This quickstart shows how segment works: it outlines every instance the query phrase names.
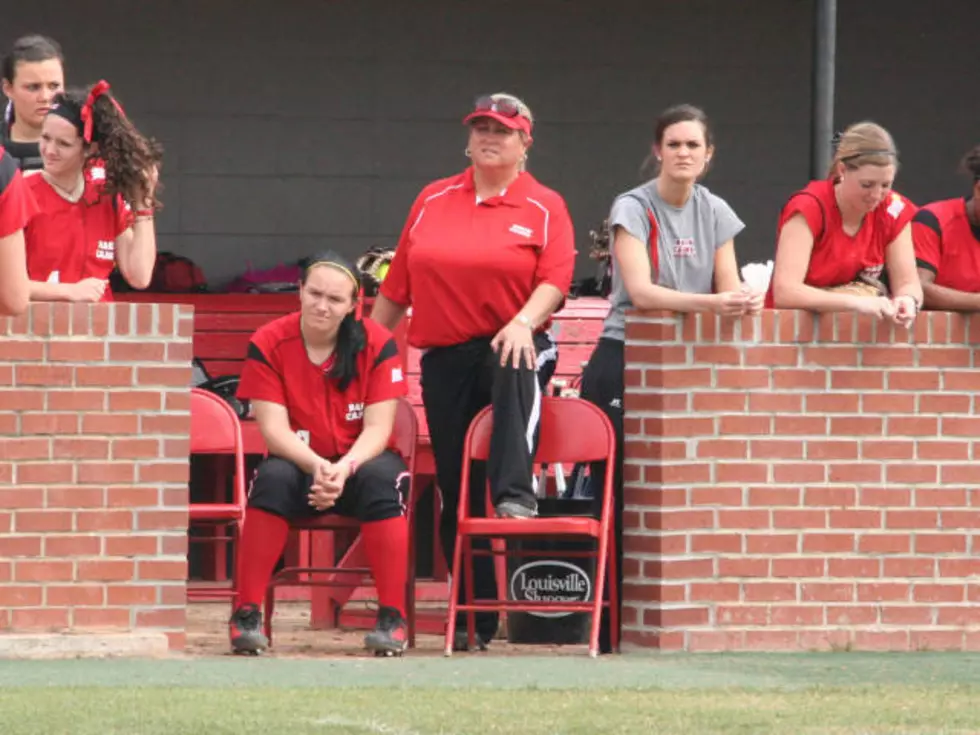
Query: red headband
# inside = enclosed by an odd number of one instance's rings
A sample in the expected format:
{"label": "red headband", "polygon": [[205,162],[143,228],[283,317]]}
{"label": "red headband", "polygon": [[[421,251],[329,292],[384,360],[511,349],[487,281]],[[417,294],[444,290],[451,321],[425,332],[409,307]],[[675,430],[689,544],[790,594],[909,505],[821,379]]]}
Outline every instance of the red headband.
{"label": "red headband", "polygon": [[[93,121],[93,108],[94,104],[99,97],[109,92],[110,86],[108,82],[104,80],[100,80],[91,89],[81,109],[81,118],[83,125],[83,140],[87,143],[92,143]],[[122,116],[125,117],[125,113],[122,107],[114,98],[109,97],[113,104]]]}

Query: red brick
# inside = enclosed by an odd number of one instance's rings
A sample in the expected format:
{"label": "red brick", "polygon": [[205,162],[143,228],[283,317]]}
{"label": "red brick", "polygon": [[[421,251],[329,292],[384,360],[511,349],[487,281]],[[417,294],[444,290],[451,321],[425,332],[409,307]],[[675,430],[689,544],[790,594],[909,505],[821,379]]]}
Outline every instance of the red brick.
{"label": "red brick", "polygon": [[824,620],[824,607],[815,605],[773,605],[770,610],[770,624],[774,626],[815,626],[822,625]]}
{"label": "red brick", "polygon": [[[802,459],[804,454],[804,442],[800,440],[750,440],[750,456],[754,459]],[[746,481],[766,481],[764,476],[761,480],[752,479]],[[750,420],[748,416],[745,420]]]}
{"label": "red brick", "polygon": [[917,602],[965,602],[965,587],[962,583],[956,584],[937,584],[917,582],[914,586],[912,592],[912,599]]}
{"label": "red brick", "polygon": [[884,466],[876,463],[848,463],[846,464],[833,464],[829,466],[828,478],[831,483],[856,483],[881,482]]}
{"label": "red brick", "polygon": [[776,554],[794,554],[799,552],[800,544],[799,535],[783,533],[777,534],[766,533],[766,534],[745,534],[746,553],[771,555]]}
{"label": "red brick", "polygon": [[974,438],[980,435],[980,417],[954,417],[944,416],[942,420],[942,432],[943,436],[961,436]]}
{"label": "red brick", "polygon": [[102,488],[72,486],[64,487],[48,487],[45,491],[46,502],[49,509],[58,508],[71,509],[100,507],[104,505],[105,494]]}
{"label": "red brick", "polygon": [[867,394],[861,397],[861,405],[863,413],[878,414],[911,414],[917,412],[916,405],[917,396],[914,394],[884,393],[882,394]]}
{"label": "red brick", "polygon": [[46,462],[41,464],[21,463],[16,464],[16,483],[21,484],[60,484],[73,482],[73,466],[69,464],[58,464]]}
{"label": "red brick", "polygon": [[827,370],[787,369],[773,370],[772,383],[772,388],[776,390],[790,389],[794,390],[805,389],[816,389],[823,390],[827,388],[828,374]]}
{"label": "red brick", "polygon": [[152,605],[157,604],[158,592],[158,587],[151,585],[139,585],[129,584],[125,585],[107,585],[107,605],[126,605],[130,606],[143,605]]}
{"label": "red brick", "polygon": [[154,334],[153,326],[155,305],[150,304],[138,304],[136,307],[136,322],[137,328],[136,333],[140,335],[145,335]]}
{"label": "red brick", "polygon": [[185,460],[180,462],[165,462],[156,463],[140,462],[138,466],[138,483],[170,482],[177,483],[187,483],[189,479],[189,463]]}
{"label": "red brick", "polygon": [[[138,570],[139,579],[143,581],[154,580],[185,580],[187,577],[187,565],[186,560],[177,561],[157,560],[140,560]],[[708,563],[710,567],[710,561]]]}
{"label": "red brick", "polygon": [[708,625],[710,613],[708,607],[688,607],[680,608],[672,607],[664,609],[648,609],[643,611],[643,625],[650,627],[660,627],[671,628]]}
{"label": "red brick", "polygon": [[126,391],[115,391],[108,393],[109,410],[113,412],[150,411],[160,411],[163,401],[162,394],[158,391],[124,390]]}
{"label": "red brick", "polygon": [[881,576],[881,561],[873,558],[857,558],[829,558],[827,564],[827,575],[832,578],[876,578]]}
{"label": "red brick", "polygon": [[860,536],[858,544],[858,551],[863,554],[896,553],[909,553],[911,549],[911,535],[907,533],[885,533],[879,534],[865,533]]}
{"label": "red brick", "polygon": [[732,604],[733,605],[717,605],[716,610],[716,618],[718,626],[733,626],[766,625],[768,620],[768,606]]}
{"label": "red brick", "polygon": [[42,489],[38,488],[13,488],[11,489],[0,489],[0,508],[11,508],[19,510],[34,508],[42,508],[44,505],[44,493]]}
{"label": "red brick", "polygon": [[16,580],[22,582],[36,582],[67,581],[73,579],[73,566],[71,561],[65,560],[54,561],[50,560],[22,560],[16,562],[14,573]]}
{"label": "red brick", "polygon": [[166,344],[166,361],[173,363],[190,363],[194,355],[193,344],[185,342],[182,343],[170,342]]}
{"label": "red brick", "polygon": [[77,464],[78,482],[82,484],[120,484],[133,483],[135,479],[135,469],[132,463],[128,462],[81,462]]}
{"label": "red brick", "polygon": [[640,364],[653,365],[658,367],[677,366],[685,366],[690,364],[687,347],[680,345],[644,345],[643,344],[627,344],[625,355],[626,361],[631,364]]}
{"label": "red brick", "polygon": [[911,584],[904,582],[858,582],[857,587],[858,600],[868,602],[903,601],[909,601]]}
{"label": "red brick", "polygon": [[87,413],[82,416],[82,432],[88,434],[122,435],[135,434],[140,431],[138,414],[100,413]]}
{"label": "red brick", "polygon": [[144,387],[155,386],[169,387],[186,386],[190,384],[191,378],[191,368],[187,367],[137,367],[136,385]]}
{"label": "red brick", "polygon": [[767,507],[774,506],[799,506],[800,496],[800,489],[793,487],[782,487],[765,486],[761,487],[753,487],[749,488],[749,506],[756,506]]}
{"label": "red brick", "polygon": [[820,393],[818,394],[806,394],[805,399],[805,409],[808,413],[816,415],[828,413],[832,414],[839,413],[851,414],[860,412],[860,396],[856,393]]}
{"label": "red brick", "polygon": [[[625,452],[628,461],[632,459],[685,459],[687,455],[687,446],[685,441],[671,441],[667,442],[655,440],[627,440]],[[655,436],[654,434],[646,433],[646,436]]]}
{"label": "red brick", "polygon": [[39,341],[27,340],[9,340],[5,339],[0,341],[0,361],[7,362],[20,362],[39,363],[44,361],[44,343]]}
{"label": "red brick", "polygon": [[72,384],[72,368],[65,366],[30,364],[21,364],[15,366],[14,374],[16,385],[21,386],[67,386]]}
{"label": "red brick", "polygon": [[106,506],[111,507],[117,507],[132,508],[159,505],[160,491],[154,487],[109,487],[107,491],[107,497]]}
{"label": "red brick", "polygon": [[744,440],[700,440],[697,444],[696,456],[702,458],[717,458],[744,459],[748,457],[748,442]]}
{"label": "red brick", "polygon": [[939,572],[939,576],[945,578],[959,577],[976,579],[980,574],[980,558],[971,558],[944,558],[938,560]]}
{"label": "red brick", "polygon": [[972,464],[959,465],[955,464],[942,464],[940,481],[944,484],[969,483],[970,484],[976,483],[978,472],[976,465]]}
{"label": "red brick", "polygon": [[[739,392],[727,392],[725,393],[694,393],[691,397],[691,407],[694,412],[744,412],[746,407],[747,394]],[[752,400],[750,395],[747,400]]]}
{"label": "red brick", "polygon": [[970,444],[966,441],[929,441],[919,440],[916,445],[918,459],[927,460],[967,460],[970,455]]}
{"label": "red brick", "polygon": [[160,342],[137,341],[139,342],[109,342],[109,360],[113,362],[164,362],[166,354],[165,344]]}
{"label": "red brick", "polygon": [[918,351],[918,358],[920,367],[971,367],[972,349],[963,347],[952,347],[944,348],[919,346]]}
{"label": "red brick", "polygon": [[143,415],[141,418],[141,426],[140,430],[142,434],[166,434],[187,436],[190,432],[190,418],[189,414],[165,414],[163,415]]}
{"label": "red brick", "polygon": [[912,367],[915,362],[915,351],[912,347],[904,345],[892,345],[884,347],[866,345],[861,348],[861,365],[867,367],[905,366]]}
{"label": "red brick", "polygon": [[972,393],[980,392],[980,371],[974,370],[962,371],[946,370],[941,372],[942,380],[942,389],[947,392],[954,391],[964,391]]}
{"label": "red brick", "polygon": [[691,534],[690,539],[690,549],[692,553],[741,553],[743,549],[743,537],[739,534],[729,534],[713,532],[708,534]]}
{"label": "red brick", "polygon": [[50,440],[46,438],[15,438],[5,437],[0,443],[0,460],[30,460],[49,459],[51,455],[51,449]]}
{"label": "red brick", "polygon": [[31,411],[44,409],[44,400],[45,394],[40,391],[8,390],[0,390],[0,410],[9,411]]}
{"label": "red brick", "polygon": [[718,519],[718,527],[722,529],[752,529],[771,528],[771,518],[770,511],[765,509],[739,509],[729,510],[721,509],[717,511]]}
{"label": "red brick", "polygon": [[865,459],[886,460],[913,459],[915,447],[913,440],[863,440],[861,444],[861,457]]}
{"label": "red brick", "polygon": [[904,651],[909,650],[909,634],[907,630],[890,631],[856,630],[854,634],[854,648],[858,650],[877,651]]}
{"label": "red brick", "polygon": [[833,370],[831,374],[831,388],[835,390],[883,390],[885,371],[863,370]]}
{"label": "red brick", "polygon": [[792,435],[809,435],[822,436],[827,434],[828,422],[826,416],[816,416],[806,415],[796,416],[792,415],[782,416],[776,415],[774,423],[774,434],[779,436]]}
{"label": "red brick", "polygon": [[[176,535],[161,536],[160,541],[161,546],[160,551],[161,555],[175,555],[186,556],[188,549],[188,538],[186,533],[181,533]],[[682,535],[676,538],[683,544],[685,539]]]}
{"label": "red brick", "polygon": [[[101,540],[98,536],[84,535],[67,535],[63,536],[53,535],[47,535],[44,540],[44,556],[52,557],[98,556],[101,552]],[[79,527],[78,531],[84,531],[84,528]]]}
{"label": "red brick", "polygon": [[677,325],[672,322],[638,322],[630,321],[628,328],[628,332],[631,340],[641,341],[660,341],[673,342],[677,337]]}
{"label": "red brick", "polygon": [[907,507],[911,505],[911,491],[903,487],[862,487],[860,490],[860,504],[866,506]]}
{"label": "red brick", "polygon": [[[664,464],[644,467],[644,482],[655,484],[682,484],[707,483],[711,481],[711,467],[706,464]],[[719,481],[723,481],[721,477],[717,477]]]}
{"label": "red brick", "polygon": [[831,434],[837,436],[880,436],[883,431],[884,422],[881,418],[868,416],[844,416],[831,418]]}
{"label": "red brick", "polygon": [[803,533],[802,548],[803,553],[825,552],[830,553],[849,553],[854,552],[856,545],[856,539],[854,533]]}
{"label": "red brick", "polygon": [[80,605],[97,606],[105,604],[105,589],[102,585],[90,584],[75,584],[71,585],[46,585],[46,604],[50,606],[76,606]]}
{"label": "red brick", "polygon": [[682,437],[711,436],[715,434],[713,418],[704,417],[692,418],[668,416],[663,418],[647,419],[643,422],[645,426],[649,425],[655,427],[660,423],[660,430],[655,429],[651,432],[657,436]]}
{"label": "red brick", "polygon": [[924,577],[931,578],[935,576],[936,568],[935,559],[909,557],[907,558],[884,558],[883,576],[901,578]]}
{"label": "red brick", "polygon": [[826,478],[826,468],[823,464],[811,463],[775,463],[773,467],[773,482],[778,483],[801,483],[824,482]]}
{"label": "red brick", "polygon": [[859,454],[858,449],[858,443],[855,441],[809,440],[806,443],[806,458],[812,460],[843,459],[857,459]]}
{"label": "red brick", "polygon": [[47,360],[51,362],[84,363],[90,363],[105,362],[105,346],[102,342],[92,341],[73,340],[67,341],[48,342],[47,347]]}
{"label": "red brick", "polygon": [[745,582],[743,586],[743,597],[746,602],[795,600],[797,596],[797,584],[782,582]]}
{"label": "red brick", "polygon": [[170,459],[177,459],[186,460],[190,455],[190,440],[189,439],[164,439],[162,457]]}
{"label": "red brick", "polygon": [[770,387],[770,377],[769,370],[748,368],[734,369],[717,368],[715,375],[715,387],[729,389],[757,389]]}
{"label": "red brick", "polygon": [[891,529],[913,529],[934,530],[939,528],[939,513],[934,510],[887,510],[885,517],[885,527]]}
{"label": "red brick", "polygon": [[827,512],[823,510],[809,509],[775,509],[772,513],[774,528],[810,529],[827,528]]}
{"label": "red brick", "polygon": [[744,646],[744,632],[736,630],[717,631],[713,630],[692,630],[687,633],[688,644],[685,649],[688,652],[717,652],[741,650]]}
{"label": "red brick", "polygon": [[947,630],[927,630],[910,630],[910,648],[917,651],[961,651],[964,644],[964,631],[960,630],[951,631]]}
{"label": "red brick", "polygon": [[967,494],[966,490],[961,488],[953,488],[940,487],[936,488],[916,488],[914,502],[917,507],[962,507],[968,505]]}
{"label": "red brick", "polygon": [[971,396],[967,394],[924,393],[917,396],[919,405],[918,412],[923,413],[950,414],[970,414]]}
{"label": "red brick", "polygon": [[6,535],[0,536],[0,557],[4,558],[25,557],[29,557],[33,558],[41,555],[42,540],[42,536],[18,535]]}
{"label": "red brick", "polygon": [[72,623],[74,628],[86,630],[109,629],[130,629],[132,611],[128,608],[115,608],[97,607],[93,608],[77,607],[72,610]]}
{"label": "red brick", "polygon": [[117,387],[127,387],[135,385],[147,385],[141,382],[134,382],[134,367],[103,365],[96,366],[79,366],[75,368],[75,385],[82,386]]}
{"label": "red brick", "polygon": [[806,487],[804,491],[804,504],[808,506],[832,506],[849,507],[855,505],[856,493],[855,487]]}
{"label": "red brick", "polygon": [[796,579],[817,577],[815,578],[825,577],[825,561],[821,558],[804,557],[800,558],[784,558],[772,560],[772,578],[789,578]]}
{"label": "red brick", "polygon": [[3,602],[4,606],[13,608],[22,607],[36,607],[42,604],[42,588],[35,585],[6,585],[2,588]]}
{"label": "red brick", "polygon": [[70,439],[57,438],[53,439],[53,458],[58,459],[106,459],[109,455],[109,443],[106,439],[84,438],[74,438]]}
{"label": "red brick", "polygon": [[707,529],[714,528],[714,513],[710,510],[665,509],[655,515],[659,523],[657,530],[674,530]]}
{"label": "red brick", "polygon": [[947,625],[952,626],[976,628],[980,623],[980,609],[973,605],[966,607],[939,607],[937,615],[936,624],[942,626]]}
{"label": "red brick", "polygon": [[[77,414],[69,413],[26,413],[21,415],[21,433],[25,435],[48,434],[64,435],[78,433],[79,418]],[[53,394],[49,392],[48,397],[49,401]]]}
{"label": "red brick", "polygon": [[882,511],[875,509],[852,509],[830,509],[829,514],[829,527],[836,529],[864,529],[873,528],[877,529],[882,527]]}
{"label": "red brick", "polygon": [[[117,439],[112,440],[112,455],[113,459],[148,459],[160,457],[160,441],[157,439]],[[185,457],[189,456],[189,452],[185,452],[183,456]]]}
{"label": "red brick", "polygon": [[116,531],[132,530],[133,524],[133,512],[129,510],[108,510],[104,509],[96,511],[81,511],[76,514],[76,521],[78,530],[87,532],[111,530]]}
{"label": "red brick", "polygon": [[134,579],[135,567],[134,561],[124,560],[108,560],[104,559],[95,561],[87,560],[78,560],[77,565],[77,579],[88,581],[122,581]]}
{"label": "red brick", "polygon": [[915,537],[915,554],[942,554],[967,553],[967,536],[963,534],[945,533],[928,533],[916,532]]}
{"label": "red brick", "polygon": [[905,371],[892,370],[888,372],[888,390],[893,391],[933,391],[940,389],[940,372],[933,370],[917,371],[913,370]]}
{"label": "red brick", "polygon": [[903,626],[916,625],[932,625],[932,609],[925,607],[910,605],[892,606],[886,605],[881,607],[880,617],[882,625],[899,625]]}
{"label": "red brick", "polygon": [[67,608],[44,607],[46,608],[21,608],[11,611],[11,627],[15,630],[43,630],[58,631],[67,629],[69,625],[69,612]]}
{"label": "red brick", "polygon": [[71,512],[59,510],[21,510],[15,513],[15,527],[17,532],[71,531],[73,522],[73,517]]}
{"label": "red brick", "polygon": [[800,349],[794,346],[767,345],[749,346],[742,348],[744,364],[749,365],[776,366],[797,367],[800,357]]}
{"label": "red brick", "polygon": [[741,506],[743,503],[743,492],[741,487],[729,487],[717,485],[716,486],[700,488],[692,488],[690,492],[691,499],[690,504],[694,506],[703,505],[736,506]]}
{"label": "red brick", "polygon": [[623,599],[632,601],[655,602],[682,602],[685,598],[685,592],[684,585],[636,584],[628,583],[623,586]]}
{"label": "red brick", "polygon": [[[749,393],[748,398],[749,413],[775,413],[779,414],[798,413],[803,410],[803,398],[798,394],[774,393]],[[695,404],[695,410],[698,410]]]}
{"label": "red brick", "polygon": [[853,346],[820,346],[810,346],[802,348],[802,360],[804,365],[839,366],[858,366],[858,349]]}

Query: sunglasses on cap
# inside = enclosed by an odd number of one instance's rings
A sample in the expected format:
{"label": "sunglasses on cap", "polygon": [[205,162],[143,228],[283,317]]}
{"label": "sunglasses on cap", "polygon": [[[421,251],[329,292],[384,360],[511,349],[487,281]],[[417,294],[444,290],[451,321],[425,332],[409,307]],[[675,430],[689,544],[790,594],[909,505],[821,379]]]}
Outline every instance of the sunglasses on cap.
{"label": "sunglasses on cap", "polygon": [[474,112],[492,112],[508,118],[521,116],[519,106],[513,100],[506,98],[502,98],[494,100],[492,96],[484,96],[477,99],[474,105]]}

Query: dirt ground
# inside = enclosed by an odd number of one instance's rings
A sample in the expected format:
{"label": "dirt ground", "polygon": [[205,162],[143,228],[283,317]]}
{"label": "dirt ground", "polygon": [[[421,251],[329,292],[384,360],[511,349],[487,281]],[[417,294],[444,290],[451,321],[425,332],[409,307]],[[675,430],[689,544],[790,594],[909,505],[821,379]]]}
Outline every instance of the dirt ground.
{"label": "dirt ground", "polygon": [[[265,655],[273,657],[293,658],[368,657],[362,643],[365,631],[345,629],[313,630],[309,627],[310,615],[309,604],[304,602],[277,602],[273,631],[273,645]],[[230,612],[228,603],[194,602],[188,606],[188,629],[186,654],[192,656],[219,656],[228,654],[227,620]],[[544,655],[587,655],[587,645],[543,645],[512,644],[497,638],[486,653],[458,653],[453,655],[491,655],[495,656]],[[416,647],[405,655],[437,657],[443,654],[443,637],[431,635],[418,635]]]}

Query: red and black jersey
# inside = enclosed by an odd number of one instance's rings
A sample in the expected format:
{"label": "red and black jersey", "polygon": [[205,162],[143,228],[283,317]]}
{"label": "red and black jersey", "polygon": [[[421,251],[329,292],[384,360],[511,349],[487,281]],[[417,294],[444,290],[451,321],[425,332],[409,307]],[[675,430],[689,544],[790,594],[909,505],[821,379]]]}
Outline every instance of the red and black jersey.
{"label": "red and black jersey", "polygon": [[394,303],[413,307],[408,342],[421,349],[462,343],[474,338],[492,336],[515,317],[538,285],[548,282],[566,295],[570,287],[575,258],[572,222],[562,197],[524,172],[501,195],[477,202],[472,168],[456,176],[435,182],[425,187],[412,206],[387,275],[379,291]]}
{"label": "red and black jersey", "polygon": [[980,226],[972,225],[967,214],[967,199],[957,198],[927,204],[918,211],[913,221],[913,238],[918,266],[935,272],[935,284],[964,292],[975,293],[980,292]]}
{"label": "red and black jersey", "polygon": [[18,168],[16,160],[0,146],[0,237],[6,237],[24,229],[36,211],[35,202],[26,185],[25,180]]}
{"label": "red and black jersey", "polygon": [[292,430],[308,441],[311,448],[321,457],[336,458],[348,451],[362,431],[365,406],[405,396],[407,389],[403,366],[395,340],[389,331],[369,319],[363,320],[367,343],[356,359],[357,375],[342,392],[337,380],[328,376],[333,367],[333,358],[318,366],[309,359],[300,326],[300,312],[279,318],[260,328],[251,339],[237,394],[239,398],[272,402],[286,407]]}
{"label": "red and black jersey", "polygon": [[[103,196],[104,180],[87,172],[83,196],[75,204],[66,200],[40,175],[28,177],[27,183],[39,208],[38,214],[33,217],[25,232],[28,272],[31,280],[45,282],[76,283],[86,278],[108,279],[116,265],[115,254],[115,239],[131,226],[132,216],[129,208],[120,197]],[[112,301],[112,294],[107,288],[102,301]]]}
{"label": "red and black jersey", "polygon": [[[806,188],[792,196],[781,212],[778,223],[777,238],[787,220],[798,214],[804,217],[815,241],[804,283],[820,289],[852,283],[861,273],[879,279],[884,268],[886,249],[898,236],[914,216],[917,208],[910,200],[896,192],[890,192],[875,209],[866,215],[857,233],[849,235],[844,231],[842,217],[837,204],[833,180],[812,181]],[[768,307],[772,306],[772,286],[765,301]]]}

